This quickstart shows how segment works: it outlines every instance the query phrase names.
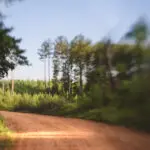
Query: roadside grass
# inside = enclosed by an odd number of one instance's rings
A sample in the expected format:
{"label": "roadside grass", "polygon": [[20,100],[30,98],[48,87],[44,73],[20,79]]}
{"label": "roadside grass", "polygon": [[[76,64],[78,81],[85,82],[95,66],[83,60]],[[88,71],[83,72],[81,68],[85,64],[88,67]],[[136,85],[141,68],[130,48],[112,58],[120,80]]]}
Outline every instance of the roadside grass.
{"label": "roadside grass", "polygon": [[0,117],[0,150],[8,150],[12,148],[13,144],[13,139],[11,138],[11,134],[12,132],[6,127],[4,119],[1,115]]}

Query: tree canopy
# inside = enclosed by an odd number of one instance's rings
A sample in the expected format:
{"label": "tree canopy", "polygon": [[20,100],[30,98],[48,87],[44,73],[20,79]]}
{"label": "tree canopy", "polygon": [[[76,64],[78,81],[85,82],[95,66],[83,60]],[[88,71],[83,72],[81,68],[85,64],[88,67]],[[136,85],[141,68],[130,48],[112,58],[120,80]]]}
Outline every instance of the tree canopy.
{"label": "tree canopy", "polygon": [[29,65],[29,63],[27,57],[23,54],[27,51],[25,50],[20,48],[20,45],[19,45],[22,40],[15,37],[10,35],[11,31],[12,33],[13,28],[7,28],[2,20],[0,20],[0,78],[2,78],[6,75],[7,75],[9,70],[11,70],[15,69],[17,65]]}

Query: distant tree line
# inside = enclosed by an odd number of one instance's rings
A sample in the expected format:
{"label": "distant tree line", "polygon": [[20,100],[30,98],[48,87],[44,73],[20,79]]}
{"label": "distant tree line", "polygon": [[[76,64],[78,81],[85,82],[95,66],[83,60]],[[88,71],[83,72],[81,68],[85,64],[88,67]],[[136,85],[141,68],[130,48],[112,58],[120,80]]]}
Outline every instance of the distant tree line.
{"label": "distant tree line", "polygon": [[[69,42],[65,36],[60,36],[56,38],[53,42],[49,40],[44,41],[41,47],[38,51],[39,56],[40,54],[40,59],[44,60],[46,66],[46,59],[50,60],[50,55],[52,55],[53,63],[53,84],[57,88],[59,82],[61,82],[63,90],[68,96],[71,96],[73,92],[73,86],[74,84],[78,85],[78,94],[81,95],[85,92],[90,90],[93,85],[97,84],[105,89],[106,86],[111,88],[111,90],[115,90],[119,84],[120,80],[124,80],[129,78],[135,67],[138,72],[141,70],[141,65],[145,64],[147,71],[149,68],[149,46],[144,43],[148,40],[149,31],[148,24],[144,18],[140,18],[123,37],[126,39],[130,39],[134,40],[134,44],[128,44],[126,41],[126,44],[120,43],[112,43],[110,39],[104,41],[100,41],[96,43],[92,43],[92,41],[81,34],[74,37],[74,39]],[[48,68],[50,67],[48,64]]]}

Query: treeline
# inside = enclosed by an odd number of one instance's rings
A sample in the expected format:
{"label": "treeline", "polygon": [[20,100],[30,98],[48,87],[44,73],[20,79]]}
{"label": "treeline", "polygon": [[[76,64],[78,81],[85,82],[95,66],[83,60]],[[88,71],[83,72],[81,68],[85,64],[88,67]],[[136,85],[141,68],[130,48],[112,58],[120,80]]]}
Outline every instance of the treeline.
{"label": "treeline", "polygon": [[[50,59],[52,54],[53,62],[53,85],[58,86],[58,83],[61,83],[61,88],[67,96],[67,99],[74,100],[77,94],[77,109],[74,110],[75,116],[82,113],[84,115],[78,115],[81,117],[104,121],[106,122],[125,125],[139,128],[149,130],[150,122],[148,115],[150,113],[149,109],[150,105],[149,93],[150,63],[150,49],[148,40],[149,38],[149,26],[144,18],[140,18],[123,37],[124,40],[131,40],[133,44],[116,43],[112,43],[110,39],[94,43],[89,39],[82,35],[77,35],[69,42],[66,37],[60,36],[53,42],[50,40],[45,41],[42,45],[39,51],[40,58],[42,58],[46,65],[46,59]],[[67,113],[71,115],[71,112]]]}
{"label": "treeline", "polygon": [[[53,43],[51,40],[47,40],[42,43],[41,47],[38,51],[40,58],[44,63],[45,69],[46,70],[47,59],[48,61],[48,73],[49,71],[48,78],[50,82],[50,64],[49,66],[50,59],[53,59],[53,76],[52,83],[55,87],[57,93],[58,86],[61,82],[63,92],[70,96],[74,95],[73,93],[80,95],[87,93],[92,89],[95,84],[103,89],[103,93],[105,93],[105,89],[106,87],[115,92],[121,81],[128,80],[133,74],[138,72],[141,70],[147,70],[148,72],[149,66],[149,59],[150,57],[149,46],[144,43],[147,41],[149,32],[148,25],[144,19],[140,18],[133,26],[129,32],[123,36],[125,40],[126,39],[130,39],[134,40],[134,44],[111,43],[111,40],[100,41],[96,43],[94,43],[89,39],[82,35],[78,35],[73,38],[74,39],[69,42],[65,36],[60,36],[56,38]],[[76,85],[76,89],[77,90],[73,89],[73,85]],[[47,76],[45,72],[45,78]],[[49,83],[47,86],[50,87]]]}

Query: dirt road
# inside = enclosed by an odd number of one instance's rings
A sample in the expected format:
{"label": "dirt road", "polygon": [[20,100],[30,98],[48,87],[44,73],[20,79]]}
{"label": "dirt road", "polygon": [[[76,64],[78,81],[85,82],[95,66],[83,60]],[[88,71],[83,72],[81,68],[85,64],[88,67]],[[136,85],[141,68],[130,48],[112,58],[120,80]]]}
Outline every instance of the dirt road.
{"label": "dirt road", "polygon": [[11,130],[15,131],[14,137],[16,138],[16,142],[15,146],[12,150],[150,150],[150,135],[145,134],[131,131],[125,128],[106,125],[107,124],[96,123],[91,121],[87,121],[78,119],[73,119],[57,117],[46,116],[29,114],[6,112],[1,111],[0,114],[5,117],[7,125]]}

